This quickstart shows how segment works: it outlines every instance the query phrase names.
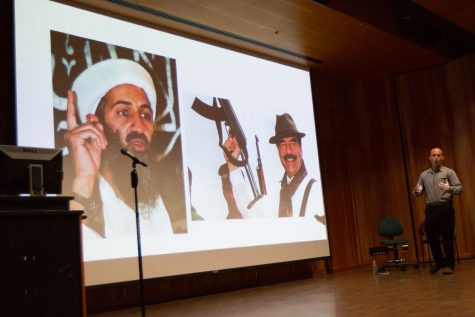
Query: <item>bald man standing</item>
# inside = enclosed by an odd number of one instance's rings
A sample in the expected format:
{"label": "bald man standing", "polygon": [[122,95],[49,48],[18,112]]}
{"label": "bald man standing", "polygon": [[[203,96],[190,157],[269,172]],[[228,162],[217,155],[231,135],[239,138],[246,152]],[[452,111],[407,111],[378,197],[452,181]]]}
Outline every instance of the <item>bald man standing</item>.
{"label": "bald man standing", "polygon": [[[421,173],[417,184],[413,190],[414,195],[421,196],[425,191],[426,197],[425,220],[426,235],[436,264],[429,269],[431,274],[437,273],[440,269],[444,268],[443,274],[453,274],[455,262],[454,253],[454,247],[455,215],[452,203],[453,195],[461,193],[462,187],[455,171],[442,165],[444,158],[443,150],[439,148],[433,148],[430,152],[429,160],[431,163],[431,167]],[[440,242],[441,237],[445,255],[445,259],[442,253]]]}

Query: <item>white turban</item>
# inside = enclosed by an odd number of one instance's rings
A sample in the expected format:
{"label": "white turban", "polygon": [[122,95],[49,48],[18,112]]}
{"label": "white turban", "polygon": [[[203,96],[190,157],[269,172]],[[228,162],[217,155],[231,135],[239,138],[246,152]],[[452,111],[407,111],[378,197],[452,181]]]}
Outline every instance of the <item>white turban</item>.
{"label": "white turban", "polygon": [[98,104],[105,94],[112,88],[121,84],[132,84],[143,89],[147,94],[154,116],[156,111],[156,93],[154,83],[152,78],[148,71],[144,69],[141,65],[133,61],[125,59],[109,59],[92,65],[82,72],[75,80],[72,86],[72,90],[76,93],[77,110],[78,116],[81,122],[86,122],[86,116],[91,113],[95,114]]}

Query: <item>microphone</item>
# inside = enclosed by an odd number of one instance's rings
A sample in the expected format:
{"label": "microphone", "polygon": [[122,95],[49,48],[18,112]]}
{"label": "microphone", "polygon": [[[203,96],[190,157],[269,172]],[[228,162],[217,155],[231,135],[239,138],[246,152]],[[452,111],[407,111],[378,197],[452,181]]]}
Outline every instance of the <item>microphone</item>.
{"label": "microphone", "polygon": [[132,154],[129,152],[127,148],[123,148],[119,151],[124,155],[127,156],[132,159],[134,163],[137,163],[143,165],[145,167],[147,167],[147,164],[143,162],[136,157]]}

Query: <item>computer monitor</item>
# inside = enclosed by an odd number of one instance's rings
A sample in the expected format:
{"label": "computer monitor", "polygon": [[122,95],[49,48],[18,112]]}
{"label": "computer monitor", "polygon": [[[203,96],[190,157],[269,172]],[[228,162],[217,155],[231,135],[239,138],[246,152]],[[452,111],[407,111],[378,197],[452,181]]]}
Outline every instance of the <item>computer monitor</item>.
{"label": "computer monitor", "polygon": [[61,194],[62,190],[63,170],[63,161],[62,150],[58,149],[54,149],[14,146],[15,145],[0,145],[0,194],[18,195],[23,194],[27,194],[39,196],[50,194]]}

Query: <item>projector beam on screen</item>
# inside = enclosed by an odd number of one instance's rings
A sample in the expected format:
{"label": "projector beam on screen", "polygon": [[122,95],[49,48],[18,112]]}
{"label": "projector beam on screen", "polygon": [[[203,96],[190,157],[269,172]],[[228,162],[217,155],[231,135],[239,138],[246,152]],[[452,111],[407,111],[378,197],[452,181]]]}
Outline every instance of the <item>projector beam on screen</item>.
{"label": "projector beam on screen", "polygon": [[[71,89],[77,77],[94,64],[111,59],[123,59],[139,63],[153,78],[156,101],[151,107],[154,130],[150,148],[160,154],[143,160],[150,166],[139,168],[150,172],[151,182],[141,187],[159,197],[155,206],[139,209],[153,219],[156,206],[162,208],[168,231],[152,222],[142,236],[142,250],[144,258],[144,277],[150,278],[306,259],[329,257],[329,251],[309,72],[171,34],[52,1],[15,0],[15,48],[17,132],[18,146],[63,148],[65,162],[72,161],[71,153],[63,136],[66,131],[102,120],[99,113],[85,113],[88,121],[67,124],[67,91]],[[136,235],[108,236],[116,214],[99,209],[93,215],[84,207],[88,220],[83,225],[83,251],[87,285],[105,284],[138,279]],[[240,206],[240,201],[248,205],[249,177],[238,168],[229,174],[237,206],[230,205],[226,190],[226,177],[221,177],[226,162],[222,147],[229,138],[229,127],[221,126],[221,139],[215,121],[204,118],[192,110],[192,104],[197,97],[209,106],[219,107],[215,100],[228,100],[244,134],[249,168],[249,172],[256,174],[258,156],[255,140],[259,139],[260,162],[264,171],[267,193],[250,208]],[[313,179],[304,217],[279,217],[280,184],[286,169],[300,162],[300,158],[279,156],[281,147],[270,140],[276,133],[276,121],[286,118],[285,112],[294,120],[294,127],[288,120],[277,127],[279,134],[285,125],[304,135],[300,144],[290,143],[284,146],[301,152],[308,179]],[[130,183],[120,183],[118,187],[109,185],[105,176],[95,190],[102,206],[128,204],[121,199],[131,193],[125,191],[118,196],[116,188],[130,188]],[[115,154],[126,161],[114,177],[129,182],[130,160],[119,153],[126,144],[120,144]],[[293,195],[294,215],[298,215],[306,183]],[[131,135],[127,145],[132,156],[144,138]],[[100,172],[113,159],[104,153],[116,141],[110,138],[102,156]],[[104,231],[90,224],[98,216],[104,215]],[[65,164],[65,179],[75,176],[74,166]],[[62,194],[73,195],[72,187],[64,181]],[[100,122],[106,130],[118,122]],[[104,185],[112,188],[108,196],[104,195]],[[84,101],[78,93],[77,103]]]}

